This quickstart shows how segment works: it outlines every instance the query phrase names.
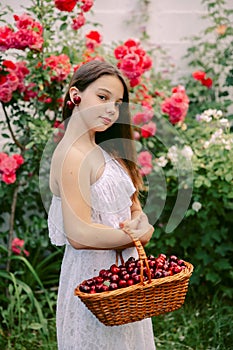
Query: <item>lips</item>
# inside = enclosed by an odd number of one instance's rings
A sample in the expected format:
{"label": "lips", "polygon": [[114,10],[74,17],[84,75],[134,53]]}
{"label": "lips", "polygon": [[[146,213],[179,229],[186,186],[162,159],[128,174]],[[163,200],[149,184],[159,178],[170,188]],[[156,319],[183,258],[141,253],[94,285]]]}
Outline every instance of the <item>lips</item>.
{"label": "lips", "polygon": [[106,125],[111,123],[112,121],[110,118],[106,117],[101,117],[102,120],[105,125],[106,123]]}

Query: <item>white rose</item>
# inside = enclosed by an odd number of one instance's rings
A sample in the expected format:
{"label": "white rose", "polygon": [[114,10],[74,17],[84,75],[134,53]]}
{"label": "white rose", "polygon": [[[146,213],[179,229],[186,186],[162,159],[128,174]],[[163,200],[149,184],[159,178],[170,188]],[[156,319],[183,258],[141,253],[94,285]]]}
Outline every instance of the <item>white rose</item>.
{"label": "white rose", "polygon": [[193,210],[197,212],[201,209],[202,205],[200,202],[193,202],[192,207]]}

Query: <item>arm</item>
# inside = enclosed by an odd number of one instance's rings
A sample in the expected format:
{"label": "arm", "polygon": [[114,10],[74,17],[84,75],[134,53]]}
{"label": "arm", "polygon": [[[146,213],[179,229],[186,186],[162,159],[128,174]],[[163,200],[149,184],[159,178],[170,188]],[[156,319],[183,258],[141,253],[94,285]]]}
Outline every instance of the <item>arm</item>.
{"label": "arm", "polygon": [[[73,247],[77,249],[89,248],[94,249],[115,249],[129,245],[133,245],[129,236],[122,230],[109,227],[104,225],[92,223],[91,218],[90,182],[91,167],[90,162],[94,160],[90,157],[89,159],[76,149],[77,148],[72,147],[67,154],[64,160],[62,167],[60,183],[59,183],[63,214],[64,226],[67,237]],[[145,233],[140,229],[136,234],[139,239]]]}

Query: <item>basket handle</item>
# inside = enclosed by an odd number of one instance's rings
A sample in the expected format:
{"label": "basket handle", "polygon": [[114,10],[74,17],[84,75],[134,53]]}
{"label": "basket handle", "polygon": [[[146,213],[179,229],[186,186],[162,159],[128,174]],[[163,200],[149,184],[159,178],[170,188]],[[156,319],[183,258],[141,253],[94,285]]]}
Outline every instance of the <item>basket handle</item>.
{"label": "basket handle", "polygon": [[150,284],[151,280],[151,273],[147,258],[144,248],[139,239],[137,239],[129,232],[123,231],[127,234],[128,234],[134,243],[139,257],[140,263],[140,278],[141,284],[145,285],[143,278],[143,272],[144,265],[147,269],[147,271],[146,271],[149,282]]}

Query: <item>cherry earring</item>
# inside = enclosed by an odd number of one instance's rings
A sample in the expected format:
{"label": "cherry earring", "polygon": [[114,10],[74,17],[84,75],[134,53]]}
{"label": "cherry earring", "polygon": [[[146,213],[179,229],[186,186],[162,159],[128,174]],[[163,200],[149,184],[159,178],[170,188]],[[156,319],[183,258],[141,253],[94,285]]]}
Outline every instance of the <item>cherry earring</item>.
{"label": "cherry earring", "polygon": [[66,104],[68,108],[68,109],[72,110],[74,107],[75,106],[73,102],[69,100],[66,102]]}
{"label": "cherry earring", "polygon": [[78,95],[73,97],[73,102],[75,105],[79,105],[81,101],[81,97]]}

